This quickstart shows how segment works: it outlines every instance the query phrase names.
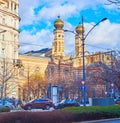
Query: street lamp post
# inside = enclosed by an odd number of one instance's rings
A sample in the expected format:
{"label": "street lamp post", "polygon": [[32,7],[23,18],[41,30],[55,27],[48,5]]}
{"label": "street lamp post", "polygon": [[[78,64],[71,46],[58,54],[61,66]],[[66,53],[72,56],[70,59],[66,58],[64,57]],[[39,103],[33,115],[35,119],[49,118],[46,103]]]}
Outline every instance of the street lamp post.
{"label": "street lamp post", "polygon": [[[100,23],[108,19],[106,18],[104,18],[97,23],[90,29],[86,35],[84,33],[84,20],[82,15],[82,37],[79,36],[80,40],[81,38],[82,44],[82,83],[81,83],[82,85],[81,89],[82,91],[82,95],[83,105],[86,106],[86,88],[85,83],[86,85],[86,79],[85,66],[85,40],[91,31]],[[74,35],[78,35],[73,31],[67,30],[63,30],[66,32],[70,32],[76,34]]]}
{"label": "street lamp post", "polygon": [[115,80],[114,75],[114,65],[113,64],[114,60],[113,57],[114,59],[113,53],[116,51],[111,51],[111,78],[112,76],[111,81],[111,97],[114,98],[115,94],[114,85],[114,80],[115,82],[114,78]]}

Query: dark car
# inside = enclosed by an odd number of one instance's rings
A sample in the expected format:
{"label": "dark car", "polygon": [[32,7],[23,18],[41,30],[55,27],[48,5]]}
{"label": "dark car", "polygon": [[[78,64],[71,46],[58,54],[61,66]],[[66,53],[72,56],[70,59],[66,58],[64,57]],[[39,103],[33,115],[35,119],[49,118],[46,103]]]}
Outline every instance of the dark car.
{"label": "dark car", "polygon": [[120,105],[120,97],[116,99],[115,102],[116,104]]}
{"label": "dark car", "polygon": [[50,99],[38,98],[36,99],[35,99],[31,101],[26,103],[25,105],[21,106],[24,110],[38,109],[46,109],[47,110],[51,108],[49,107],[54,107],[54,104],[53,103]]}
{"label": "dark car", "polygon": [[80,103],[78,101],[70,99],[66,99],[68,100],[63,100],[60,102],[56,104],[55,105],[56,110],[57,109],[61,109],[66,107],[79,106],[80,106]]}

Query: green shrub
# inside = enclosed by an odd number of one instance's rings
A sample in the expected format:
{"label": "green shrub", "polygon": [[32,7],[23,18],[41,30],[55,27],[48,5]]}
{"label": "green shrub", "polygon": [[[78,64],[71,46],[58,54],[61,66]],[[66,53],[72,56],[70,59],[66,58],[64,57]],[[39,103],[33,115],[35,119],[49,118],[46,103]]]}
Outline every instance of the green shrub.
{"label": "green shrub", "polygon": [[66,112],[79,113],[94,113],[101,112],[110,113],[110,112],[119,114],[120,116],[120,106],[118,105],[113,105],[115,106],[111,105],[113,106],[87,106],[73,107],[65,108],[61,111]]}
{"label": "green shrub", "polygon": [[0,112],[10,112],[10,108],[8,107],[0,107]]}
{"label": "green shrub", "polygon": [[88,106],[76,107],[66,108],[61,111],[65,112],[74,113],[77,115],[79,115],[79,117],[83,117],[85,116],[84,120],[98,119],[109,118],[120,117],[120,106],[118,105],[114,106],[116,105],[112,106]]}

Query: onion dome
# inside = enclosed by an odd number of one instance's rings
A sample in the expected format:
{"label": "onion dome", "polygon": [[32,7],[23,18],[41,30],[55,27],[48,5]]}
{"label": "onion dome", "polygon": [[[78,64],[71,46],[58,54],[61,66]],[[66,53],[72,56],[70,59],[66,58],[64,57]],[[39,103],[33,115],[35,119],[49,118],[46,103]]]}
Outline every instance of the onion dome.
{"label": "onion dome", "polygon": [[58,18],[54,23],[54,27],[57,29],[62,29],[64,25],[64,23],[60,18],[60,16],[58,16]]}
{"label": "onion dome", "polygon": [[77,35],[78,34],[82,34],[83,31],[84,33],[84,27],[82,30],[82,25],[79,24],[76,28]]}

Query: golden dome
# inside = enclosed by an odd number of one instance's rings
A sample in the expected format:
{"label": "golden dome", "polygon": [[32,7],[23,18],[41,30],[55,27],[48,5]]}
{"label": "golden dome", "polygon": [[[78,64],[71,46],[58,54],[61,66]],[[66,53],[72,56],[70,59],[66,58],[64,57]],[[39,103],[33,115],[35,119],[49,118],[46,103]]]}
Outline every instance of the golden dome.
{"label": "golden dome", "polygon": [[83,34],[81,33],[84,31],[84,27],[82,31],[82,25],[79,24],[76,28],[76,32],[79,34]]}
{"label": "golden dome", "polygon": [[60,16],[58,16],[58,18],[54,23],[54,27],[57,29],[62,29],[64,25],[64,23],[60,18]]}

